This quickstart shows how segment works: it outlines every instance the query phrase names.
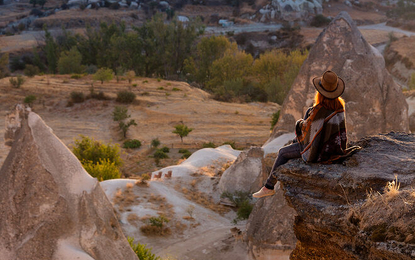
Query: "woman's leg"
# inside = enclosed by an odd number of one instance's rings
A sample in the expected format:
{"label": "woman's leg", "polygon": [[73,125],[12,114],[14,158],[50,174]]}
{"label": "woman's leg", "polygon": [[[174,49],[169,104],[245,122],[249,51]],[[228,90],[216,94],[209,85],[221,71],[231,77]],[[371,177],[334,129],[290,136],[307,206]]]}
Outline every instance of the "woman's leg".
{"label": "woman's leg", "polygon": [[273,167],[267,180],[265,186],[268,190],[269,189],[273,190],[275,185],[277,182],[277,176],[276,178],[277,169],[279,166],[285,164],[289,159],[300,158],[301,156],[300,146],[299,143],[294,143],[292,144],[284,147],[280,149],[277,157],[274,163]]}

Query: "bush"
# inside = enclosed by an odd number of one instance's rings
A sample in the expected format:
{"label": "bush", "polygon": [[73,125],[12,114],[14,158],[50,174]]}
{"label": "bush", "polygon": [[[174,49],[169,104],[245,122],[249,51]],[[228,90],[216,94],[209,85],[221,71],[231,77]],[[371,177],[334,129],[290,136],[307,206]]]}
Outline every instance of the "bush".
{"label": "bush", "polygon": [[107,100],[110,98],[106,96],[103,91],[98,92],[98,93],[94,91],[94,89],[92,86],[90,89],[90,94],[88,94],[87,98],[90,98],[100,100]]}
{"label": "bush", "polygon": [[36,66],[28,64],[27,64],[24,70],[24,74],[29,77],[34,77],[34,76],[39,74],[40,73],[40,69]]}
{"label": "bush", "polygon": [[132,119],[127,122],[121,121],[119,123],[119,127],[123,134],[123,137],[126,138],[126,134],[129,128],[129,127],[134,125],[135,126],[137,125],[135,121],[135,120]]}
{"label": "bush", "polygon": [[134,71],[130,70],[132,71],[128,71],[126,74],[126,78],[127,77],[129,83],[131,84],[132,80],[134,79],[136,75]]}
{"label": "bush", "polygon": [[123,143],[123,148],[128,148],[132,149],[139,148],[141,147],[141,143],[140,141],[136,139],[131,139],[133,140],[128,140]]}
{"label": "bush", "polygon": [[75,139],[75,144],[72,150],[75,156],[82,162],[87,162],[91,161],[94,164],[98,163],[102,160],[114,163],[114,165],[118,167],[122,165],[122,161],[120,157],[119,151],[119,147],[117,145],[105,144],[99,141],[96,141],[92,138],[86,136],[80,135],[81,139]]}
{"label": "bush", "polygon": [[414,90],[415,88],[415,72],[413,73],[412,73],[408,83],[408,87],[410,90]]}
{"label": "bush", "polygon": [[204,148],[216,148],[217,147],[213,142],[209,142],[207,143],[203,143],[202,146]]}
{"label": "bush", "polygon": [[25,97],[24,102],[24,103],[30,105],[28,106],[32,106],[33,102],[36,100],[36,96],[32,95],[29,95]]}
{"label": "bush", "polygon": [[153,155],[155,159],[165,159],[170,157],[161,149],[157,149],[154,154],[155,155]]}
{"label": "bush", "polygon": [[317,14],[319,15],[314,16],[310,24],[312,26],[316,27],[320,27],[327,26],[331,21],[331,19],[321,14]]}
{"label": "bush", "polygon": [[139,243],[135,244],[134,243],[134,238],[128,237],[128,241],[132,249],[140,260],[161,260],[161,258],[152,253],[152,248],[147,248],[145,244],[144,245]]}
{"label": "bush", "polygon": [[100,181],[104,181],[104,180],[120,178],[121,177],[121,173],[119,170],[118,166],[115,165],[115,162],[112,162],[108,159],[99,159],[99,161],[95,163],[91,161],[84,161],[82,164],[85,170],[92,176],[96,178]]}
{"label": "bush", "polygon": [[157,148],[160,144],[160,140],[157,138],[156,138],[151,141],[151,145],[153,148]]}
{"label": "bush", "polygon": [[112,111],[113,120],[116,121],[121,121],[126,119],[130,117],[130,115],[128,115],[128,108],[124,107],[115,106],[113,112]]}
{"label": "bush", "polygon": [[187,152],[184,152],[181,158],[182,159],[187,159],[188,158],[193,154],[189,151],[185,151]]}
{"label": "bush", "polygon": [[26,65],[25,62],[20,59],[20,57],[16,56],[12,58],[10,62],[10,68],[12,72],[16,71],[17,70],[24,70]]}
{"label": "bush", "polygon": [[9,80],[10,84],[15,88],[19,88],[24,84],[25,80],[25,78],[23,76],[19,75],[16,77],[11,77]]}
{"label": "bush", "polygon": [[76,103],[81,103],[85,101],[85,97],[83,93],[81,92],[74,91],[70,93],[70,98],[71,102]]}
{"label": "bush", "polygon": [[181,153],[185,153],[189,152],[189,150],[182,148],[180,148],[178,152]]}
{"label": "bush", "polygon": [[223,145],[229,145],[234,149],[236,149],[236,145],[234,141],[227,141],[222,144]]}
{"label": "bush", "polygon": [[131,103],[135,100],[136,96],[133,92],[125,91],[119,91],[118,93],[117,91],[117,96],[116,101],[121,103],[125,103],[126,104]]}
{"label": "bush", "polygon": [[278,111],[272,114],[271,120],[270,124],[271,122],[271,126],[270,130],[273,130],[275,125],[276,125],[279,119],[280,114],[280,110],[278,110]]}
{"label": "bush", "polygon": [[86,73],[89,74],[94,74],[96,73],[98,69],[96,65],[88,65],[85,70]]}
{"label": "bush", "polygon": [[101,83],[102,85],[105,80],[107,82],[113,79],[113,71],[110,69],[105,68],[101,68],[93,75],[93,79],[101,81]]}
{"label": "bush", "polygon": [[238,209],[237,212],[237,218],[233,220],[236,222],[239,220],[242,220],[247,219],[252,211],[253,207],[253,204],[251,204],[250,199],[250,193],[248,192],[237,191],[234,193],[225,192],[221,195],[222,199],[223,197],[227,198],[235,204]]}
{"label": "bush", "polygon": [[78,74],[72,74],[71,77],[71,79],[81,79],[83,76],[84,75]]}
{"label": "bush", "polygon": [[162,147],[161,150],[165,153],[169,153],[170,151],[170,149],[166,146]]}

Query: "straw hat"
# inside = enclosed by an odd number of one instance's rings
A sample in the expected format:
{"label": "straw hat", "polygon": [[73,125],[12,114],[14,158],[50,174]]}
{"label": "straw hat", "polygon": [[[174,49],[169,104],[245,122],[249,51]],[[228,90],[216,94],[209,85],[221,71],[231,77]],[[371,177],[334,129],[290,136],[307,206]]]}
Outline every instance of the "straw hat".
{"label": "straw hat", "polygon": [[315,87],[317,91],[325,97],[330,99],[334,99],[338,97],[343,93],[345,88],[345,84],[343,80],[339,77],[337,75],[335,72],[328,70],[329,71],[325,71],[321,77],[316,77],[312,80]]}

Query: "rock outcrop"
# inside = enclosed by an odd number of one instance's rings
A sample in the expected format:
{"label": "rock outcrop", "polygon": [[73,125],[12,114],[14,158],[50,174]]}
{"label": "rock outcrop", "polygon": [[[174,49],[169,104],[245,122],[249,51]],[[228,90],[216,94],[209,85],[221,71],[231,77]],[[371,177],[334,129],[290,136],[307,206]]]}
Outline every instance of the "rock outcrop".
{"label": "rock outcrop", "polygon": [[[415,210],[415,194],[413,188],[415,184],[415,135],[392,132],[388,134],[378,135],[362,139],[357,144],[364,148],[341,164],[324,165],[320,164],[306,164],[300,159],[293,160],[280,167],[279,178],[286,198],[290,206],[294,208],[297,214],[294,224],[294,231],[298,241],[295,249],[291,255],[292,259],[415,259],[415,222],[413,218]],[[398,184],[395,179],[397,174]]]}
{"label": "rock outcrop", "polygon": [[246,230],[246,240],[248,244],[248,251],[251,258],[257,260],[275,259],[275,255],[290,255],[291,252],[295,247],[297,239],[296,238],[293,229],[294,219],[296,214],[294,209],[289,206],[288,205],[284,197],[282,189],[280,189],[280,186],[277,182],[276,189],[276,194],[273,196],[268,198],[260,199],[256,202],[248,220]]}
{"label": "rock outcrop", "polygon": [[219,191],[222,195],[223,192],[235,193],[236,192],[249,192],[251,193],[256,191],[262,186],[266,179],[268,175],[266,169],[264,161],[264,151],[258,147],[254,147],[249,150],[240,153],[238,157],[234,163],[227,169],[225,171],[220,179],[219,184]]}
{"label": "rock outcrop", "polygon": [[349,140],[357,140],[365,136],[392,131],[408,131],[408,108],[401,90],[396,84],[386,69],[383,56],[365,40],[349,15],[345,12],[341,12],[320,35],[311,50],[308,57],[301,68],[281,109],[281,115],[269,141],[285,132],[294,132],[295,121],[303,116],[307,108],[312,105],[315,93],[315,89],[311,81],[313,77],[321,76],[324,71],[329,69],[334,71],[346,82],[346,89],[342,96],[346,102],[346,121]]}
{"label": "rock outcrop", "polygon": [[111,204],[96,179],[92,178],[83,168],[79,161],[71,152],[53,133],[37,114],[24,110],[24,106],[17,106],[14,115],[8,115],[9,120],[13,123],[6,131],[7,138],[12,148],[0,171],[0,253],[1,259],[62,260],[71,259],[91,260],[138,259],[132,250],[123,234]]}
{"label": "rock outcrop", "polygon": [[260,20],[261,22],[272,21],[276,19],[281,20],[291,21],[300,20],[305,20],[309,19],[314,16],[322,13],[323,9],[322,4],[323,0],[274,0],[270,3],[259,10]]}

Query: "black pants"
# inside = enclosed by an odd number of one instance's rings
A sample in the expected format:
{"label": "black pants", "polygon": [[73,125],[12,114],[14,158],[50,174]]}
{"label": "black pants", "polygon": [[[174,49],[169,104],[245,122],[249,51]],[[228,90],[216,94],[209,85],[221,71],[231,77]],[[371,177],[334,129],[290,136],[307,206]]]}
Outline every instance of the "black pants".
{"label": "black pants", "polygon": [[279,150],[278,155],[275,161],[272,169],[268,178],[266,182],[265,187],[269,189],[274,189],[274,187],[277,182],[277,176],[276,178],[277,169],[279,166],[285,164],[289,159],[300,158],[301,158],[300,150],[300,146],[299,143],[293,143],[293,144],[283,147]]}

